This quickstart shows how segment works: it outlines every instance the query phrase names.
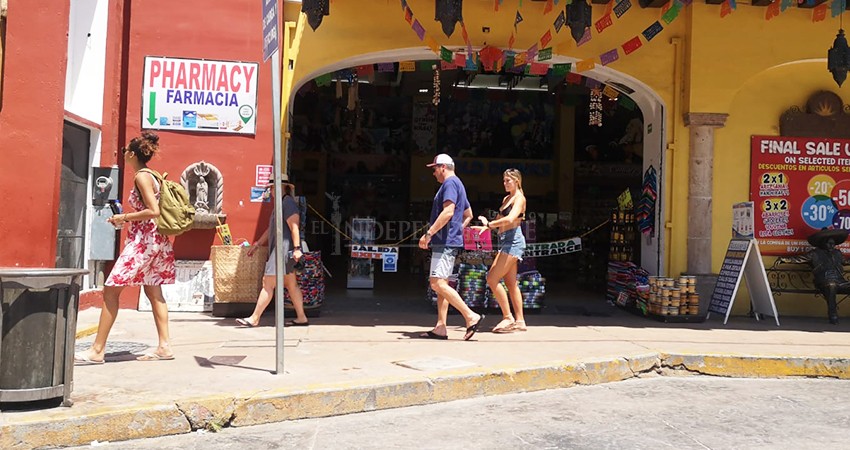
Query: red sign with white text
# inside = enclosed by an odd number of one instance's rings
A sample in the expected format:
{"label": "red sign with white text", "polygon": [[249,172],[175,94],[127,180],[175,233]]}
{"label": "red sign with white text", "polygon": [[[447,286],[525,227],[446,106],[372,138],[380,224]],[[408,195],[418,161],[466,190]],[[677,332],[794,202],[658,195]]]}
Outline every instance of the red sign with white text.
{"label": "red sign with white text", "polygon": [[[850,230],[850,140],[838,139],[784,137],[776,136],[752,136],[751,141],[751,174],[750,199],[755,205],[755,235],[763,255],[792,255],[806,252],[811,248],[806,237],[824,228],[840,228]],[[840,246],[843,253],[850,253],[850,244]]]}

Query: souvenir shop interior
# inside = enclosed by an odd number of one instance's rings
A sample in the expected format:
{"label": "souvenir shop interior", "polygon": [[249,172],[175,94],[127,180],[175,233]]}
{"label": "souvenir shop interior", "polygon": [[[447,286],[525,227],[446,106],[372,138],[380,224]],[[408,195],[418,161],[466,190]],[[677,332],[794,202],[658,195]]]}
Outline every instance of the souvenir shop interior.
{"label": "souvenir shop interior", "polygon": [[[428,221],[434,195],[439,186],[427,165],[438,152],[453,156],[457,175],[463,180],[475,215],[494,216],[505,194],[502,178],[507,167],[521,170],[527,207],[523,229],[528,243],[550,243],[580,237],[580,250],[563,248],[552,256],[526,257],[519,265],[518,274],[527,309],[570,309],[591,303],[604,306],[617,300],[610,294],[610,262],[619,263],[634,271],[640,259],[639,237],[653,233],[655,203],[643,201],[658,188],[654,168],[647,172],[643,163],[643,116],[624,85],[604,84],[576,73],[537,75],[505,72],[487,73],[468,72],[457,68],[440,70],[440,61],[417,61],[413,67],[398,63],[372,64],[326,74],[303,85],[297,92],[293,106],[289,168],[298,193],[307,198],[306,238],[312,251],[318,249],[331,277],[324,277],[328,291],[345,290],[346,296],[376,296],[388,302],[403,296],[416,305],[434,301],[426,282],[429,253],[417,248],[418,239]],[[466,251],[459,259],[456,284],[466,302],[477,308],[496,307],[484,280],[494,251]],[[390,260],[352,258],[352,244],[398,247]]]}

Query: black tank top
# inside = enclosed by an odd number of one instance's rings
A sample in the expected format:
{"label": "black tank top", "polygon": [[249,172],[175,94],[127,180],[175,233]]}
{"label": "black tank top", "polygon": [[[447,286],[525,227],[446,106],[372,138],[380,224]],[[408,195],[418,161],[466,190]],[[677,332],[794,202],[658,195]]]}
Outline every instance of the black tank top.
{"label": "black tank top", "polygon": [[[498,212],[504,217],[506,217],[510,214],[513,205],[512,204],[507,206],[503,209]],[[525,219],[525,215],[526,214],[522,213],[519,216],[520,221]]]}

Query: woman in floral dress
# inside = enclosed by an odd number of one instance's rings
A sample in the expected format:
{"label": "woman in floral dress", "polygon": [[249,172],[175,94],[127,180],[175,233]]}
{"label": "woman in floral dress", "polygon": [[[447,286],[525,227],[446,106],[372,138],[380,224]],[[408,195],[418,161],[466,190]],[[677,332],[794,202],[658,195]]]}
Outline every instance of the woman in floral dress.
{"label": "woman in floral dress", "polygon": [[175,260],[172,244],[168,238],[157,231],[156,220],[159,214],[160,184],[149,171],[143,171],[152,157],[159,152],[158,135],[152,132],[145,132],[133,139],[127,147],[122,149],[125,166],[133,169],[135,187],[131,191],[128,202],[135,212],[114,215],[107,220],[118,229],[129,223],[125,246],[106,281],[103,291],[104,303],[101,313],[96,338],[91,348],[86,352],[77,353],[74,360],[79,364],[103,364],[107,338],[118,314],[120,292],[127,286],[143,286],[146,295],[150,300],[159,342],[155,351],[137,357],[142,361],[171,360],[174,356],[169,344],[168,312],[161,288],[161,284],[173,284],[175,280]]}

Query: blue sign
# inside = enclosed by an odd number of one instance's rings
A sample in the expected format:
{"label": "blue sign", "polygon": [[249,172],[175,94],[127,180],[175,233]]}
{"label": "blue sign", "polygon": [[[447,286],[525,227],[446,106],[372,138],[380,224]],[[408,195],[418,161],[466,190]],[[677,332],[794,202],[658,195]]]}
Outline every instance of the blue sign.
{"label": "blue sign", "polygon": [[382,263],[383,261],[383,272],[397,272],[397,261],[398,253],[392,253],[388,252],[383,254]]}
{"label": "blue sign", "polygon": [[263,4],[263,17],[262,21],[263,29],[263,60],[266,61],[277,51],[279,46],[278,31],[278,0],[262,0]]}

